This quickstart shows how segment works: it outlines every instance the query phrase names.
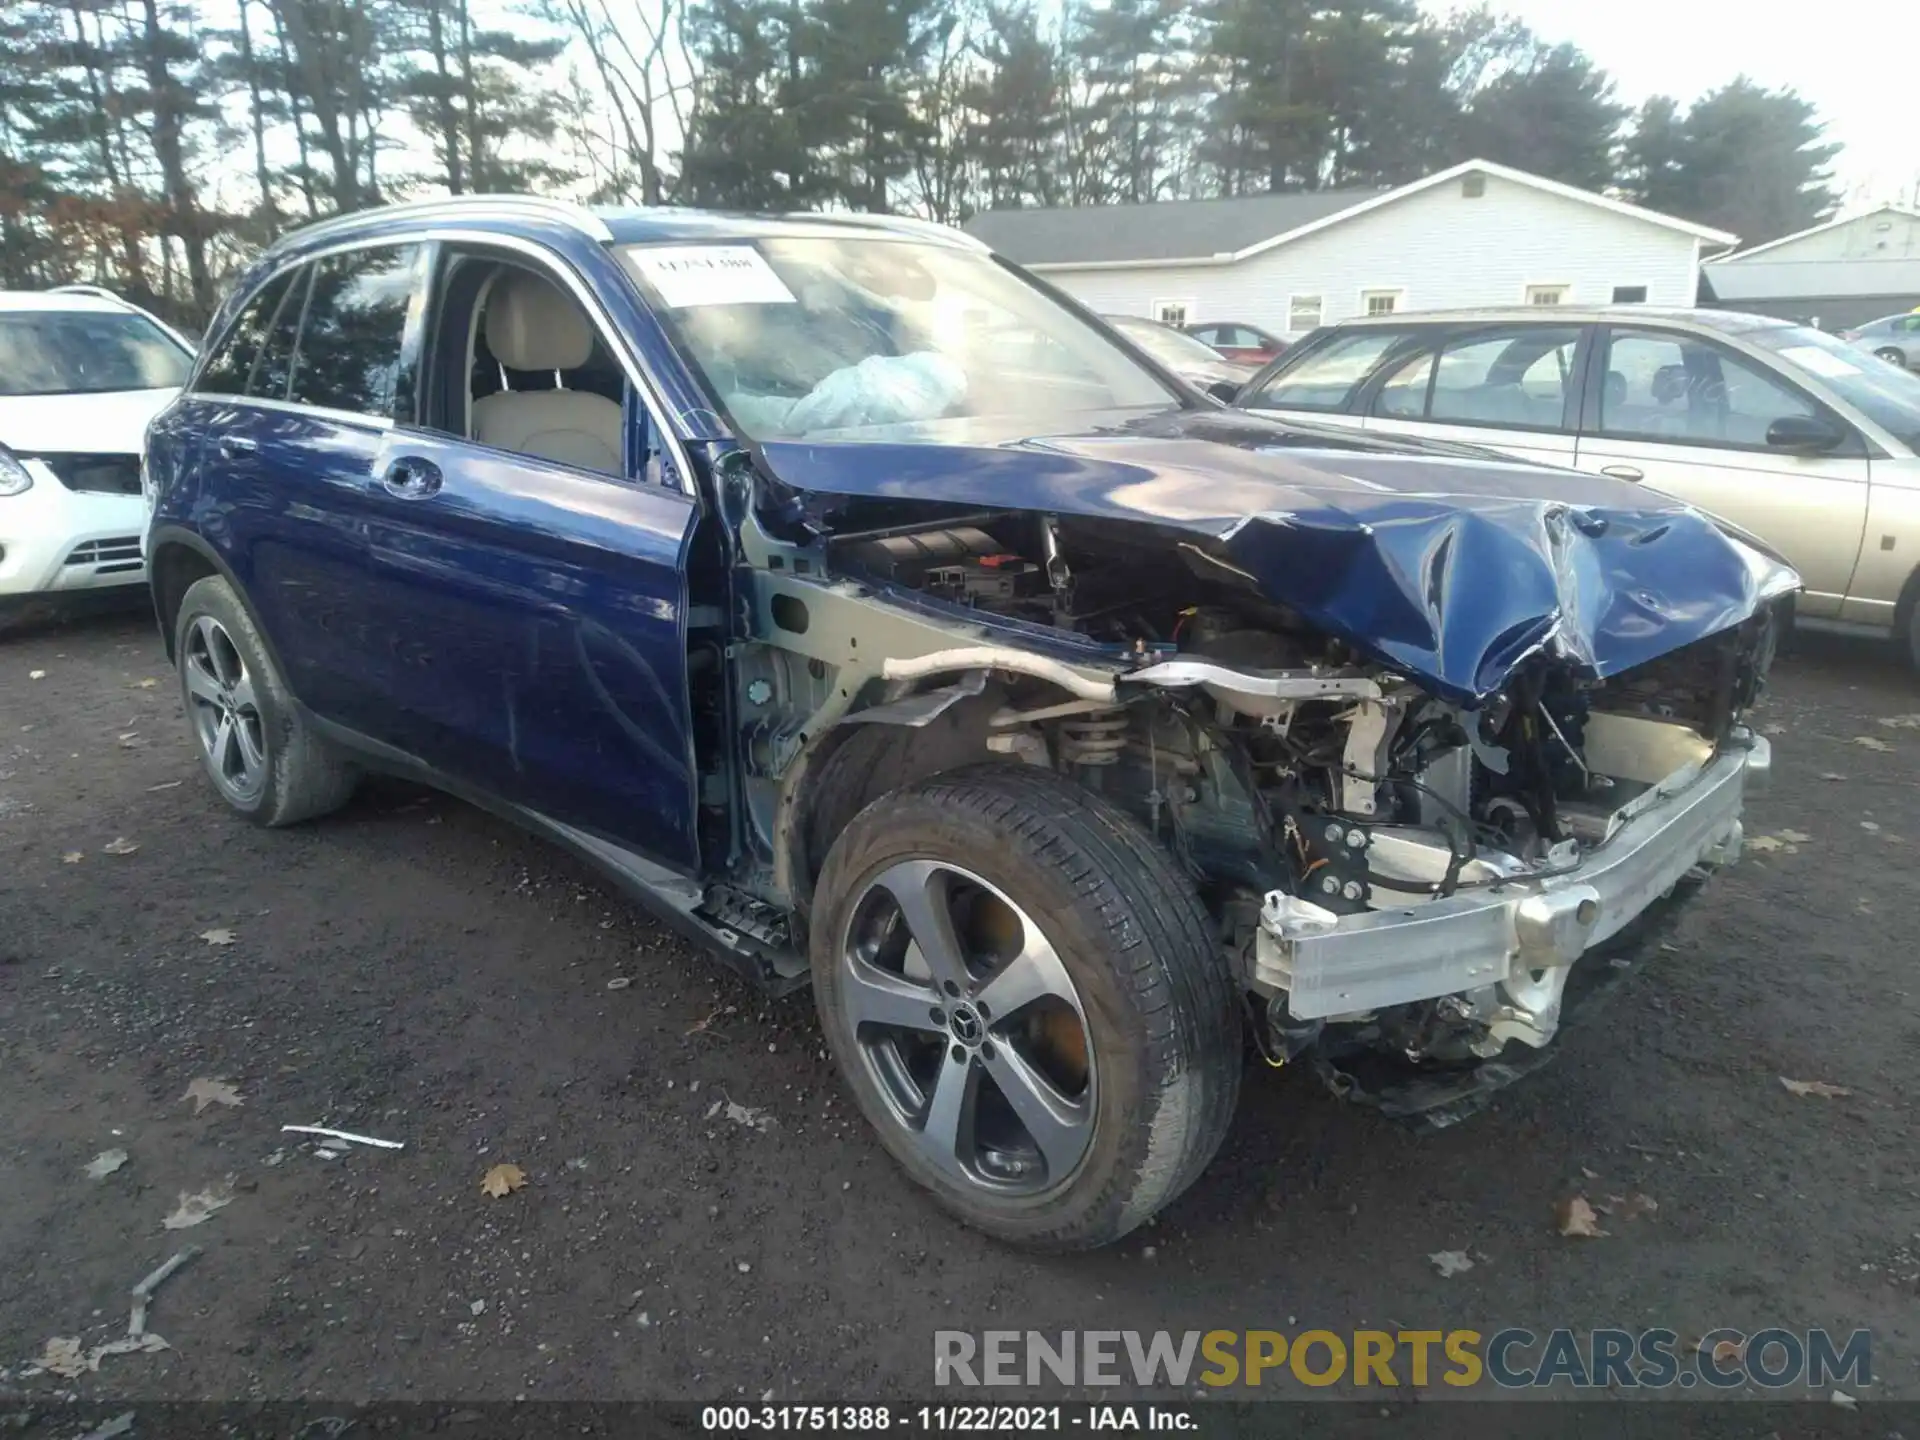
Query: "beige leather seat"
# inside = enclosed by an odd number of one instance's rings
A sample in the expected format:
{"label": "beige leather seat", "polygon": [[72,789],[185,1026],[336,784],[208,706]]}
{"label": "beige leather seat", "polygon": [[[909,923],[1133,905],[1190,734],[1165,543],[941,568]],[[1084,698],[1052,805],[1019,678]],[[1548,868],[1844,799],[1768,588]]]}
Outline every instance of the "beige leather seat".
{"label": "beige leather seat", "polygon": [[[474,402],[472,409],[473,438],[492,447],[616,475],[624,472],[622,410],[618,404],[598,394],[562,389],[531,391],[502,391]],[[570,370],[588,362],[594,341],[591,325],[578,303],[547,280],[524,272],[508,271],[494,284],[486,304],[485,339],[496,360],[512,370],[532,371]]]}

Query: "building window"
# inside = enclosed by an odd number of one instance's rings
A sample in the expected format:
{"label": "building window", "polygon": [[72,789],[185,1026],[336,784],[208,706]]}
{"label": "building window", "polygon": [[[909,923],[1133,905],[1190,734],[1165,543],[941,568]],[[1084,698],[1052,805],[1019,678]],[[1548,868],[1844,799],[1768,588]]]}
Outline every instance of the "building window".
{"label": "building window", "polygon": [[1615,286],[1612,292],[1612,304],[1646,303],[1648,290],[1643,284],[1637,286]]}
{"label": "building window", "polygon": [[1368,316],[1391,315],[1401,310],[1404,299],[1404,292],[1396,289],[1381,289],[1377,290],[1366,290],[1361,293],[1363,313]]}
{"label": "building window", "polygon": [[1323,297],[1317,294],[1309,295],[1292,295],[1289,300],[1288,329],[1290,333],[1303,333],[1320,327],[1323,322]]}
{"label": "building window", "polygon": [[1532,306],[1557,306],[1565,303],[1570,286],[1562,284],[1536,284],[1526,286],[1525,303]]}
{"label": "building window", "polygon": [[1187,323],[1189,311],[1189,301],[1159,300],[1154,302],[1153,309],[1154,318],[1163,324],[1177,328],[1183,328]]}

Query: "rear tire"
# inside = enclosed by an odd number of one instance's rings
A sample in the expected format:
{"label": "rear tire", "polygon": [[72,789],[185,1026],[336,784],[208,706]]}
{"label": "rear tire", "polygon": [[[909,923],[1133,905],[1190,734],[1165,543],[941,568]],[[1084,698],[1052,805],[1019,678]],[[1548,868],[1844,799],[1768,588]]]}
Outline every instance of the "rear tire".
{"label": "rear tire", "polygon": [[1198,1177],[1225,1137],[1238,1095],[1243,1049],[1234,980],[1193,886],[1136,822],[1103,800],[1052,773],[1022,766],[987,765],[946,773],[880,797],[853,819],[831,847],[816,890],[811,948],[816,1001],[828,1044],[864,1115],[905,1171],[966,1223],[1011,1243],[1042,1249],[1085,1249],[1114,1241],[1157,1213]]}
{"label": "rear tire", "polygon": [[1905,368],[1907,363],[1906,355],[1901,349],[1894,347],[1881,347],[1874,352],[1877,357],[1892,364]]}
{"label": "rear tire", "polygon": [[294,702],[245,606],[223,576],[207,576],[187,588],[175,620],[175,654],[183,704],[208,778],[230,810],[268,828],[289,825],[339,809],[351,796],[360,776],[337,750],[317,734]]}

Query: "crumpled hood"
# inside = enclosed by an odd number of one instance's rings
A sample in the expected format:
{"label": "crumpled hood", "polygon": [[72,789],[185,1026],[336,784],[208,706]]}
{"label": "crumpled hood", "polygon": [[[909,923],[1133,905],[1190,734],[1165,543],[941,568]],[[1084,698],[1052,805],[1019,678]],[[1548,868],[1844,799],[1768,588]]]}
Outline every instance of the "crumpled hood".
{"label": "crumpled hood", "polygon": [[1203,555],[1243,573],[1264,595],[1450,699],[1471,704],[1498,692],[1521,660],[1547,645],[1597,677],[1617,673],[1738,623],[1801,583],[1791,568],[1728,534],[1706,515],[1655,491],[1603,477],[1501,459],[1490,452],[1270,421],[1234,411],[1185,411],[1091,427],[1082,433],[1011,437],[973,421],[918,426],[911,442],[786,441],[763,444],[761,458],[781,482],[814,495],[926,500],[1145,524],[1195,541]]}

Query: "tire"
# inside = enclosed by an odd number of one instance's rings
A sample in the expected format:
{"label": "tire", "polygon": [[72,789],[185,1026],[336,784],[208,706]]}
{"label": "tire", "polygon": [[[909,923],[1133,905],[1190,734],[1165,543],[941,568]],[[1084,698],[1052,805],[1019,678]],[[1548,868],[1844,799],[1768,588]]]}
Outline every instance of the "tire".
{"label": "tire", "polygon": [[[951,771],[880,797],[858,814],[834,842],[816,888],[811,947],[816,1003],[829,1046],[863,1113],[907,1173],[964,1222],[1004,1241],[1035,1249],[1087,1249],[1117,1240],[1166,1206],[1198,1177],[1225,1138],[1239,1091],[1243,1050],[1236,986],[1195,888],[1135,821],[1098,797],[1047,771],[1001,764]],[[958,955],[939,962],[918,936],[946,913]],[[929,899],[920,925],[902,925],[901,893]],[[951,1127],[936,1123],[937,1114],[964,1117]]]}
{"label": "tire", "polygon": [[1874,351],[1875,355],[1881,359],[1902,368],[1906,368],[1907,360],[1906,356],[1901,349],[1894,347],[1882,347]]}
{"label": "tire", "polygon": [[207,777],[229,808],[260,826],[274,827],[290,825],[336,810],[350,798],[360,776],[328,742],[316,735],[292,698],[246,608],[223,576],[209,576],[196,581],[184,594],[175,621],[175,654],[182,701]]}

